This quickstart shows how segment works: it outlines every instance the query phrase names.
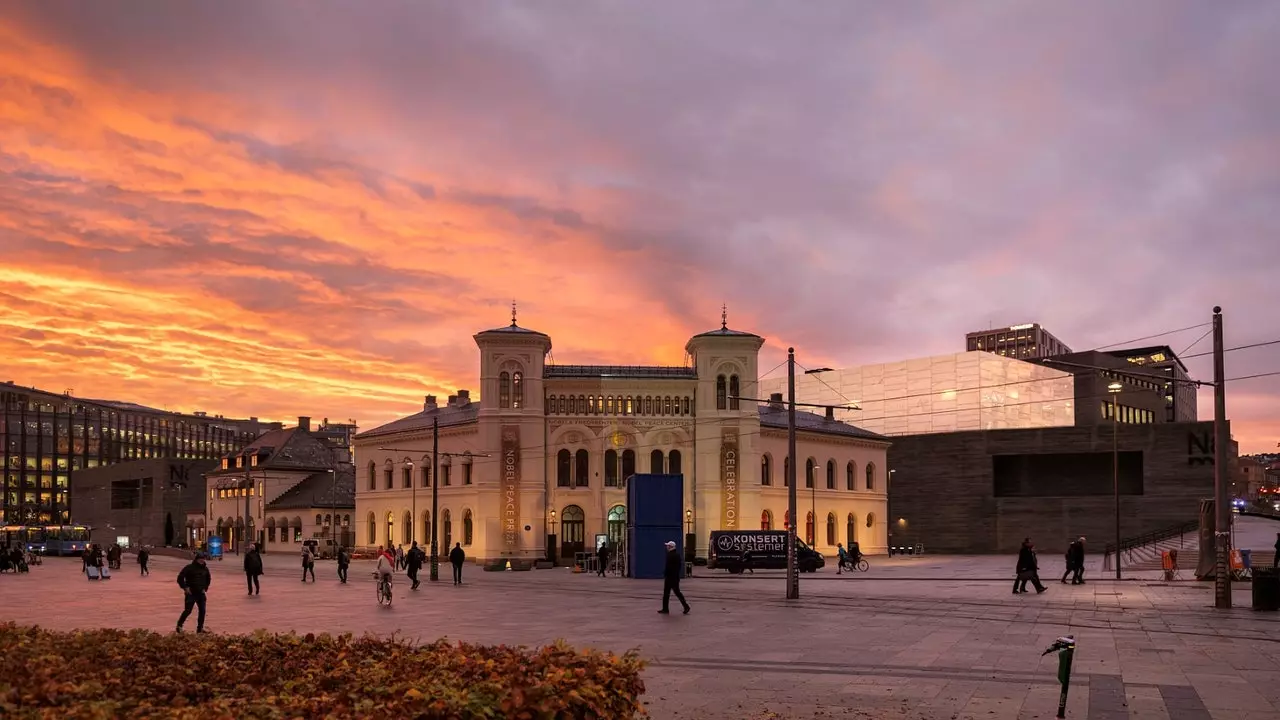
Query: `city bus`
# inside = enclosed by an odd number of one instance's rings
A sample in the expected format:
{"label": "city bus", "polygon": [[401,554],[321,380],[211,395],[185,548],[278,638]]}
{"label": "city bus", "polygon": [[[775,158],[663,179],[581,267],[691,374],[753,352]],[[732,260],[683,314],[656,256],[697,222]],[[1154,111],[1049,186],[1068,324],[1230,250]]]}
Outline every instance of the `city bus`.
{"label": "city bus", "polygon": [[83,525],[51,525],[43,528],[45,532],[45,554],[56,556],[79,556],[88,545],[90,540],[90,528]]}
{"label": "city bus", "polygon": [[46,553],[47,546],[47,533],[45,528],[40,526],[8,525],[0,528],[0,544],[11,548],[18,547],[25,551],[38,554]]}

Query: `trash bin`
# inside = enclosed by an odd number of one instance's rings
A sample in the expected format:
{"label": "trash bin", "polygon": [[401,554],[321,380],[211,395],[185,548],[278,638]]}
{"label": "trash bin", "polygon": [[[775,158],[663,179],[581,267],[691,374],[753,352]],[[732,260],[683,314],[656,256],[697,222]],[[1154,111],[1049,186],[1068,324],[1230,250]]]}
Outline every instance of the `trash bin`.
{"label": "trash bin", "polygon": [[1255,611],[1280,611],[1280,572],[1273,568],[1254,568],[1252,582],[1252,606]]}
{"label": "trash bin", "polygon": [[1252,568],[1251,561],[1251,549],[1242,549],[1239,550],[1241,557],[1243,569],[1248,570]]}

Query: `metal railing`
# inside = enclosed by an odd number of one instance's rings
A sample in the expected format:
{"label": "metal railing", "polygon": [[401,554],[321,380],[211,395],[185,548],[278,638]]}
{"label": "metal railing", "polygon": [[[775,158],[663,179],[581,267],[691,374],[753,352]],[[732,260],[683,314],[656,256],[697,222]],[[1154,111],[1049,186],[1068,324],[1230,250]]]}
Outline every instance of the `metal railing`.
{"label": "metal railing", "polygon": [[[1175,538],[1180,538],[1190,532],[1197,532],[1200,524],[1198,519],[1170,526],[1133,537],[1122,539],[1120,543],[1120,549],[1128,553],[1131,560],[1133,551],[1161,542]],[[1116,543],[1107,543],[1104,548],[1104,569],[1111,569],[1111,558],[1116,552]]]}

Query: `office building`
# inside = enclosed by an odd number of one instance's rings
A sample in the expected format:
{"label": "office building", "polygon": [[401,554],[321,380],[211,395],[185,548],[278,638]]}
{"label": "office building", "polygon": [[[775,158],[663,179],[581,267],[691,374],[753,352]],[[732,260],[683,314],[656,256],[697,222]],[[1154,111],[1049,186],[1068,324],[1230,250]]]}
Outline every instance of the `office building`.
{"label": "office building", "polygon": [[71,495],[76,498],[75,514],[77,523],[89,526],[92,530],[92,540],[104,545],[115,542],[123,547],[144,545],[156,547],[195,547],[202,538],[203,499],[205,495],[205,473],[217,467],[216,460],[143,459],[77,470],[71,474]]}
{"label": "office building", "polygon": [[[1076,415],[1075,425],[1080,426],[1112,422],[1112,414],[1116,412],[1118,422],[1126,424],[1141,424],[1175,422],[1193,422],[1197,420],[1195,385],[1190,379],[1181,363],[1167,347],[1111,351],[1086,351],[1033,360],[1037,364],[1072,373],[1075,377]],[[1118,383],[1121,387],[1116,393],[1112,386]]]}
{"label": "office building", "polygon": [[1071,349],[1037,323],[1031,323],[1014,326],[966,333],[966,350],[988,352],[1015,359],[1030,359],[1070,353]]}
{"label": "office building", "polygon": [[0,521],[10,524],[63,524],[73,521],[74,498],[70,490],[70,475],[79,470],[143,459],[185,460],[216,459],[280,424],[260,422],[257,418],[239,420],[199,413],[187,414],[160,410],[126,402],[78,398],[69,392],[57,393],[19,386],[10,381],[0,385],[0,440],[3,444],[3,502],[0,506]]}

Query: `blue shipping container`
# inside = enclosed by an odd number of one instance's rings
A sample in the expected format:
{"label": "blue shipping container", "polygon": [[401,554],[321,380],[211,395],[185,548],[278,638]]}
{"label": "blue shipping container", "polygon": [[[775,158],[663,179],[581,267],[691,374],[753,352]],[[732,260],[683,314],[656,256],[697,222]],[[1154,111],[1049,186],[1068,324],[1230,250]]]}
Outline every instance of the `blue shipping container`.
{"label": "blue shipping container", "polygon": [[647,474],[633,475],[628,484],[628,502],[627,509],[628,525],[635,527],[680,527],[684,524],[683,475]]}
{"label": "blue shipping container", "polygon": [[[639,579],[663,579],[666,557],[665,542],[675,541],[677,556],[683,558],[684,536],[679,525],[664,528],[654,527],[638,527],[628,528],[628,561],[631,572],[631,577]],[[684,564],[682,560],[681,565],[682,576]]]}

